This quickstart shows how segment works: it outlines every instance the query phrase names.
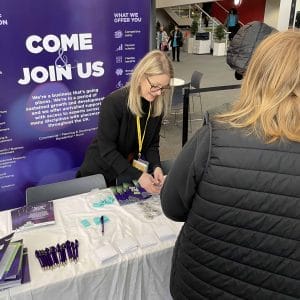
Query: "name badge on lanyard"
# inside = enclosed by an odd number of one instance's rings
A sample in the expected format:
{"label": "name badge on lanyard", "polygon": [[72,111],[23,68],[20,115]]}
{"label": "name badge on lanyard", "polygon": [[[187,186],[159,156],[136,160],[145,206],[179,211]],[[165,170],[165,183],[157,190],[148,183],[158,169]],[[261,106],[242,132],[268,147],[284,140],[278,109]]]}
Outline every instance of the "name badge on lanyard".
{"label": "name badge on lanyard", "polygon": [[139,170],[143,172],[147,172],[148,170],[149,162],[141,159],[139,158],[138,160],[134,159],[132,163],[132,166]]}
{"label": "name badge on lanyard", "polygon": [[141,159],[141,155],[142,147],[144,139],[147,126],[150,117],[151,111],[151,102],[150,104],[148,114],[144,129],[143,135],[141,135],[141,132],[140,119],[137,115],[136,119],[137,127],[138,146],[138,160],[134,159],[132,163],[132,166],[143,172],[147,172],[148,170],[149,162],[145,160]]}

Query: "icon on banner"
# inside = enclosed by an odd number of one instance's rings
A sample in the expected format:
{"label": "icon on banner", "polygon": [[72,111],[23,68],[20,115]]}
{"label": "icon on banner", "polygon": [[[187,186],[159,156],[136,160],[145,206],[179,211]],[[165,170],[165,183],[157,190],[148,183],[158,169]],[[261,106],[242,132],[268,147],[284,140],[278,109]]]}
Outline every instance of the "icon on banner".
{"label": "icon on banner", "polygon": [[122,51],[123,49],[123,44],[120,44],[116,49],[115,51],[117,52],[118,51]]}
{"label": "icon on banner", "polygon": [[116,88],[121,88],[123,85],[124,84],[120,81],[118,81],[116,85]]}
{"label": "icon on banner", "polygon": [[114,37],[117,38],[122,38],[123,36],[123,32],[120,30],[114,32]]}
{"label": "icon on banner", "polygon": [[122,56],[117,56],[116,59],[116,63],[122,63]]}
{"label": "icon on banner", "polygon": [[118,77],[119,76],[123,75],[123,69],[119,68],[117,69],[116,69],[115,73]]}

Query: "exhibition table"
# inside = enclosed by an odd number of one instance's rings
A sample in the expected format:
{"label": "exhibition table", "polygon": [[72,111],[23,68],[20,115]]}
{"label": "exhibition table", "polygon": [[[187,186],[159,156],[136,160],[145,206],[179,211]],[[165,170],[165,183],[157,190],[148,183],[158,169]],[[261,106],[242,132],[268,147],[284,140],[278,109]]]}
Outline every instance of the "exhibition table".
{"label": "exhibition table", "polygon": [[174,87],[177,86],[181,86],[185,84],[185,80],[184,79],[173,77],[175,78],[171,78],[170,82],[170,86]]}
{"label": "exhibition table", "polygon": [[[114,202],[101,206],[94,206],[94,200],[113,195],[110,189],[94,190],[90,193],[54,200],[55,224],[14,233],[14,240],[23,239],[24,246],[28,248],[28,253],[31,282],[0,292],[0,299],[33,300],[73,299],[71,300],[92,299],[171,299],[169,291],[169,280],[171,265],[171,260],[174,243],[182,224],[174,222],[166,218],[162,213],[158,196],[145,200],[121,206],[113,196]],[[64,266],[57,267],[51,270],[43,270],[35,256],[35,250],[44,249],[53,245],[75,239],[79,240],[79,257],[78,262],[69,262]],[[120,246],[121,242],[128,239],[139,241],[138,237],[151,238],[152,245],[147,246],[137,243],[137,247],[133,251],[122,253]],[[1,211],[0,216],[0,237],[4,236],[11,232],[11,220],[10,211]],[[116,250],[117,255],[107,260],[101,260],[101,252],[107,244],[111,246]],[[101,227],[93,222],[94,218],[103,215],[109,219],[105,224],[105,231],[102,236]],[[166,227],[169,235],[160,234]]]}

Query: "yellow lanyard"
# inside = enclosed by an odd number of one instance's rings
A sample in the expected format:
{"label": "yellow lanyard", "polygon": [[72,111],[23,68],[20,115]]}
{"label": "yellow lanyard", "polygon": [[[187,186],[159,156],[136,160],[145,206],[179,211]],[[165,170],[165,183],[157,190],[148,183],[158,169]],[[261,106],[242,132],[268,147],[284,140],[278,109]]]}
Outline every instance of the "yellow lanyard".
{"label": "yellow lanyard", "polygon": [[138,115],[136,118],[137,127],[138,143],[138,156],[140,159],[141,155],[142,147],[144,139],[147,126],[149,118],[150,118],[151,110],[151,102],[150,104],[148,114],[144,129],[142,137],[141,134],[140,118]]}

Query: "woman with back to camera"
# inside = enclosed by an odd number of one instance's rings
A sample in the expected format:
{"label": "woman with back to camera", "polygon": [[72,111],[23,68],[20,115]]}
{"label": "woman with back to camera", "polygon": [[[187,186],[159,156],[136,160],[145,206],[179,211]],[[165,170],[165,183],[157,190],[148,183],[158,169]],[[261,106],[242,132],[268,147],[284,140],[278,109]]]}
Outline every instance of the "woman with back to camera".
{"label": "woman with back to camera", "polygon": [[261,42],[252,57],[242,84],[240,98],[227,113],[217,115],[210,120],[206,119],[206,123],[185,146],[172,167],[162,189],[161,200],[164,213],[173,220],[185,222],[175,246],[173,257],[171,277],[171,295],[177,299],[300,299],[300,107],[300,32],[288,32],[274,33]]}
{"label": "woman with back to camera", "polygon": [[104,175],[107,184],[110,186],[134,180],[138,180],[139,184],[147,191],[151,193],[159,193],[164,180],[164,175],[161,167],[159,151],[159,135],[161,126],[162,118],[168,107],[170,99],[170,91],[169,87],[170,79],[173,75],[173,69],[172,64],[164,52],[158,50],[154,50],[145,55],[137,65],[132,74],[130,82],[127,86],[113,92],[104,99],[101,105],[97,135],[87,150],[84,160],[76,177],[86,176],[101,173]]}

